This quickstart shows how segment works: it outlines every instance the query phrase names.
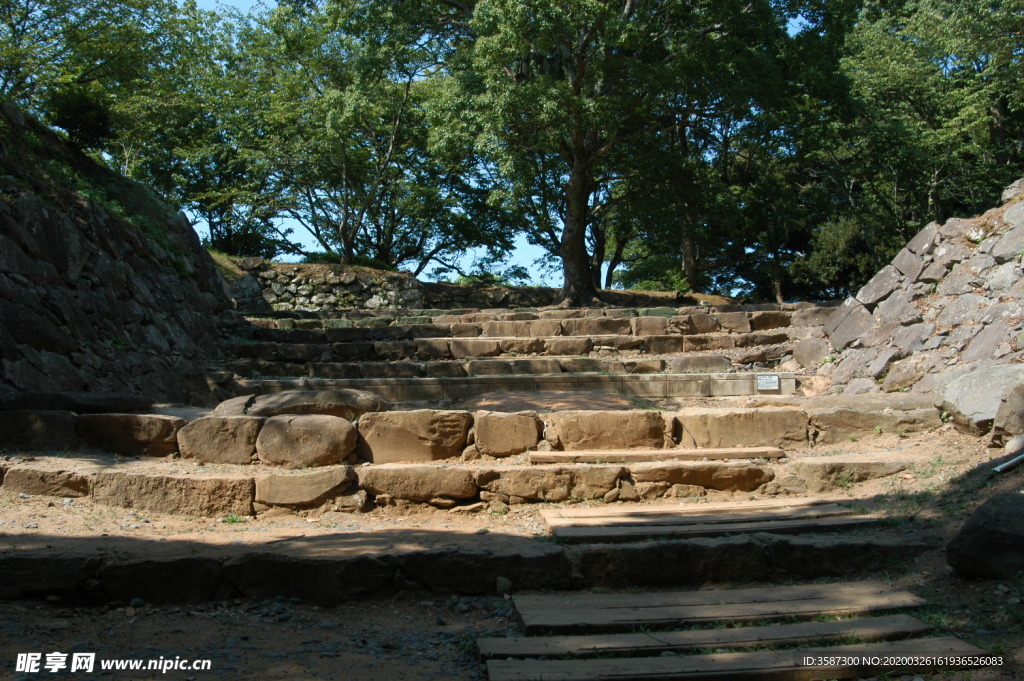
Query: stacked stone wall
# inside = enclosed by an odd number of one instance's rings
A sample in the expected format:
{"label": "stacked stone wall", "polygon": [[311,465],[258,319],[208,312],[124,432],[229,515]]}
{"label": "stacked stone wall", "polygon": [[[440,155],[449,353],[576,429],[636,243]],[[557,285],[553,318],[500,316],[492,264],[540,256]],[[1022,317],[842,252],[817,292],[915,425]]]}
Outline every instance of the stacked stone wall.
{"label": "stacked stone wall", "polygon": [[0,105],[0,394],[30,391],[105,391],[138,393],[164,400],[188,398],[191,390],[201,390],[200,366],[217,344],[221,326],[231,322],[233,304],[223,281],[186,218],[162,205],[143,187],[117,175],[68,147],[53,133],[5,103]]}
{"label": "stacked stone wall", "polygon": [[1019,180],[1003,192],[1003,205],[972,219],[953,218],[942,224],[930,223],[853,297],[846,300],[826,323],[825,331],[838,353],[818,371],[832,379],[833,390],[848,393],[911,391],[932,392],[938,375],[953,369],[970,371],[988,365],[1018,363],[1024,359],[1024,277],[1024,180]]}

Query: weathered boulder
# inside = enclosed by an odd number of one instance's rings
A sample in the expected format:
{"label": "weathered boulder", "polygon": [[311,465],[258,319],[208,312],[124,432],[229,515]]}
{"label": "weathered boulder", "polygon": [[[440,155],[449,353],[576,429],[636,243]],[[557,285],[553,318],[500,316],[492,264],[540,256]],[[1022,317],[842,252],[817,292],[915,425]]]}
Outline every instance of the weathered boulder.
{"label": "weathered boulder", "polygon": [[959,371],[949,372],[937,378],[935,385],[935,405],[939,410],[948,414],[959,428],[973,434],[984,434],[990,430],[995,419],[1004,395],[1015,386],[1024,382],[1024,364],[1008,364],[981,368],[974,371]]}
{"label": "weathered boulder", "polygon": [[194,458],[210,463],[249,464],[256,452],[256,441],[265,419],[260,417],[248,416],[217,416],[197,419],[184,426],[178,433],[178,444],[181,455],[185,458]]}
{"label": "weathered boulder", "polygon": [[830,353],[832,348],[828,340],[821,338],[806,338],[798,342],[793,349],[793,358],[804,368],[809,369],[817,367]]}
{"label": "weathered boulder", "polygon": [[805,457],[789,462],[786,466],[786,470],[803,481],[808,491],[815,493],[846,487],[859,482],[890,476],[912,467],[913,461],[893,459],[885,459],[876,454],[851,453],[817,457]]}
{"label": "weathered boulder", "polygon": [[135,473],[115,470],[97,472],[93,490],[93,498],[99,503],[109,505],[182,515],[209,517],[236,515],[251,515],[254,495],[254,484],[252,478],[239,476],[162,475]]}
{"label": "weathered boulder", "polygon": [[255,481],[255,501],[267,505],[307,506],[315,503],[331,495],[338,495],[347,489],[348,483],[356,477],[351,466],[333,466],[317,470],[287,473],[278,473],[256,476]]}
{"label": "weathered boulder", "polygon": [[356,448],[357,434],[355,427],[346,419],[330,415],[309,414],[305,415],[279,415],[267,419],[259,433],[256,442],[256,449],[259,459],[266,463],[292,468],[330,465],[345,460]]}
{"label": "weathered boulder", "polygon": [[72,450],[78,448],[79,440],[76,431],[76,415],[69,411],[0,411],[0,449],[57,450]]}
{"label": "weathered boulder", "polygon": [[91,445],[121,454],[132,455],[165,456],[178,450],[176,434],[186,424],[185,420],[174,416],[153,414],[83,414],[78,416],[76,425],[78,437]]}
{"label": "weathered boulder", "polygon": [[787,408],[727,409],[694,408],[677,413],[673,425],[673,439],[678,440],[681,447],[690,448],[759,446],[795,447],[807,444],[807,416],[802,410]]}
{"label": "weathered boulder", "polygon": [[540,439],[543,428],[543,424],[534,412],[503,413],[499,412],[477,411],[473,418],[476,447],[480,454],[496,457],[505,457],[519,454],[536,447]]}
{"label": "weathered boulder", "polygon": [[957,572],[971,576],[990,578],[1009,577],[1024,569],[1024,494],[1017,492],[1008,492],[994,496],[973,512],[948,545],[946,552],[947,561]]}
{"label": "weathered boulder", "polygon": [[710,461],[706,462],[657,462],[633,464],[628,467],[630,475],[635,482],[639,492],[642,483],[664,483],[666,491],[674,485],[687,485],[710,489],[729,491],[752,491],[774,479],[774,472],[767,466],[742,462],[729,462]]}
{"label": "weathered boulder", "polygon": [[419,410],[369,413],[359,420],[359,458],[376,463],[428,461],[459,456],[465,447],[472,418],[467,411]]}
{"label": "weathered boulder", "polygon": [[569,411],[553,412],[546,417],[547,428],[544,436],[549,440],[560,444],[565,451],[595,449],[660,448],[664,446],[664,418],[660,412],[639,410],[623,411]]}
{"label": "weathered boulder", "polygon": [[1004,393],[996,412],[993,423],[992,436],[992,442],[996,445],[1002,445],[1009,441],[1012,437],[1024,433],[1024,383],[1020,383],[1013,386]]}
{"label": "weathered boulder", "polygon": [[439,466],[394,464],[356,468],[360,488],[376,496],[387,495],[392,498],[420,502],[424,502],[436,499],[466,499],[476,497],[478,489],[472,474],[469,470]]}
{"label": "weathered boulder", "polygon": [[244,415],[268,417],[286,414],[313,414],[334,416],[350,420],[354,420],[369,412],[385,411],[391,409],[391,402],[373,393],[358,390],[344,389],[330,390],[289,390],[257,396],[248,404],[241,398],[234,398],[223,403],[214,410],[213,415],[223,416],[232,415]]}

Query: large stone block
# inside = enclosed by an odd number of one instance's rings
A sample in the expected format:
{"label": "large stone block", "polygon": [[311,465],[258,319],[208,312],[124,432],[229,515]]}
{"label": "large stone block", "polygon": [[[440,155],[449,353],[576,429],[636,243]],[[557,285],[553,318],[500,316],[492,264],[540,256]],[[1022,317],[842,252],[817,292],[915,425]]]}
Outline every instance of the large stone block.
{"label": "large stone block", "polygon": [[876,321],[866,307],[855,302],[847,311],[845,316],[831,333],[826,330],[833,345],[836,349],[841,350],[853,343],[873,329]]}
{"label": "large stone block", "polygon": [[571,498],[586,499],[599,499],[618,486],[618,481],[626,473],[622,466],[596,465],[565,467],[507,466],[490,469],[483,469],[475,472],[476,481],[480,489],[514,504],[533,502],[561,502]]}
{"label": "large stone block", "polygon": [[478,411],[473,416],[476,448],[481,454],[496,457],[506,457],[522,453],[536,447],[540,439],[544,425],[534,412],[503,413],[499,412]]}
{"label": "large stone block", "polygon": [[752,491],[774,479],[774,474],[768,466],[739,462],[653,462],[634,464],[628,467],[632,479],[637,483],[663,483],[667,485],[691,485],[711,489],[727,491]]}
{"label": "large stone block", "polygon": [[856,300],[867,306],[872,306],[886,297],[902,285],[905,280],[901,272],[895,267],[891,265],[885,265],[856,295]]}
{"label": "large stone block", "polygon": [[625,318],[593,317],[595,318],[569,319],[561,320],[562,335],[569,336],[629,335],[631,334],[631,319]]}
{"label": "large stone block", "polygon": [[83,497],[89,494],[92,480],[92,476],[72,471],[57,469],[49,469],[30,466],[15,465],[8,468],[2,478],[4,490],[13,493],[59,497]]}
{"label": "large stone block", "polygon": [[625,411],[570,411],[554,412],[545,417],[548,429],[545,434],[548,439],[557,441],[564,450],[652,448],[664,447],[664,420],[660,412],[637,410]]}
{"label": "large stone block", "polygon": [[638,336],[667,335],[668,331],[668,319],[664,317],[651,316],[631,318],[632,334]]}
{"label": "large stone block", "polygon": [[254,483],[251,477],[233,476],[202,477],[198,475],[162,475],[134,473],[123,471],[100,471],[96,477],[93,490],[93,498],[99,503],[115,506],[182,515],[209,517],[233,515],[251,515],[254,496]]}
{"label": "large stone block", "polygon": [[0,449],[49,450],[72,450],[78,448],[79,440],[76,431],[76,415],[69,411],[20,411],[0,411]]}
{"label": "large stone block", "polygon": [[792,319],[790,313],[781,311],[755,311],[750,314],[750,325],[752,331],[761,331],[779,328],[787,327],[791,325]]}
{"label": "large stone block", "polygon": [[689,355],[691,356],[675,357],[666,360],[666,372],[684,374],[691,373],[724,373],[729,371],[732,364],[728,356],[721,355]]}
{"label": "large stone block", "polygon": [[165,456],[179,450],[176,439],[177,431],[187,423],[184,419],[166,415],[138,414],[82,414],[77,417],[77,432],[80,438],[91,445],[126,455],[140,455]]}
{"label": "large stone block", "polygon": [[460,359],[495,356],[501,354],[500,342],[496,339],[478,338],[452,338],[449,343],[451,354],[453,358]]}
{"label": "large stone block", "polygon": [[716,315],[722,330],[738,333],[749,333],[751,329],[749,316],[744,312],[724,312]]}
{"label": "large stone block", "polygon": [[545,339],[545,351],[548,355],[573,356],[587,355],[591,351],[593,346],[592,339],[584,337],[562,337],[560,338],[549,338]]}
{"label": "large stone block", "polygon": [[343,461],[355,450],[357,439],[356,429],[348,420],[335,416],[310,414],[306,415],[279,415],[267,419],[257,437],[256,448],[260,460],[265,463],[292,468],[330,465]]}
{"label": "large stone block", "polygon": [[211,463],[248,464],[256,452],[256,440],[265,419],[251,416],[228,416],[226,417],[206,417],[195,420],[183,427],[178,433],[178,445],[182,456],[186,458],[194,458]]}
{"label": "large stone block", "polygon": [[933,408],[922,408],[907,410],[901,410],[878,408],[859,408],[852,406],[815,409],[809,411],[810,424],[815,444],[834,444],[848,441],[851,436],[858,438],[875,433],[913,433],[934,430],[942,425],[939,412]]}
{"label": "large stone block", "polygon": [[760,446],[793,447],[804,446],[807,442],[807,414],[801,410],[780,408],[734,409],[718,409],[696,408],[677,413],[673,426],[673,439],[678,439],[680,447],[689,448]]}
{"label": "large stone block", "polygon": [[357,473],[360,488],[376,496],[386,495],[392,498],[420,502],[425,502],[435,499],[468,499],[477,496],[478,488],[470,470],[433,465],[419,465],[385,464],[358,468]]}
{"label": "large stone block", "polygon": [[1001,405],[1004,395],[1015,386],[1024,382],[1024,364],[1011,364],[983,368],[972,371],[960,371],[950,372],[937,378],[935,388],[935,405],[939,410],[948,414],[959,428],[973,434],[981,435],[989,431]]}
{"label": "large stone block", "polygon": [[813,493],[828,491],[852,484],[894,475],[913,466],[913,461],[881,457],[876,454],[853,453],[821,457],[803,457],[787,464],[786,470],[799,478],[805,483],[807,490]]}
{"label": "large stone block", "polygon": [[809,338],[800,341],[796,344],[793,350],[793,357],[803,368],[808,369],[816,368],[831,352],[832,348],[828,340],[820,338]]}
{"label": "large stone block", "polygon": [[911,282],[917,281],[927,263],[920,257],[907,248],[903,248],[892,261],[892,265],[908,278],[907,279]]}
{"label": "large stone block", "polygon": [[356,478],[351,466],[332,466],[323,469],[290,473],[278,473],[256,476],[255,481],[255,502],[271,505],[304,506],[316,503],[331,495],[341,494],[347,487],[349,482]]}
{"label": "large stone block", "polygon": [[472,418],[467,411],[418,410],[397,412],[382,412],[366,415],[360,420],[358,453],[361,458],[376,463],[427,461],[459,456],[464,448]]}

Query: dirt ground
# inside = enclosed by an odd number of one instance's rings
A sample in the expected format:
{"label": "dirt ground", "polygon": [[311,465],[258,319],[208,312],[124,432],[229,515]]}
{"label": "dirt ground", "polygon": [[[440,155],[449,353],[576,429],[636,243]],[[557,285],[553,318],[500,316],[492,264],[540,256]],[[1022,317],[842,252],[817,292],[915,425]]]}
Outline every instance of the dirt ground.
{"label": "dirt ground", "polygon": [[[325,609],[281,598],[261,601],[248,599],[195,605],[169,606],[116,602],[94,607],[76,607],[57,600],[0,602],[0,679],[37,679],[58,674],[13,672],[17,653],[96,652],[98,659],[210,659],[210,671],[131,672],[119,671],[68,674],[78,678],[151,679],[229,678],[282,681],[317,679],[374,679],[404,681],[483,678],[484,671],[473,655],[472,640],[481,635],[505,635],[516,630],[510,601],[499,597],[460,597],[411,589],[391,597],[357,601]],[[1024,677],[1024,580],[963,580],[946,565],[942,548],[971,510],[994,492],[1024,489],[1024,469],[994,477],[987,472],[1000,451],[987,448],[981,439],[965,436],[946,426],[936,432],[906,437],[893,435],[869,436],[855,442],[790,453],[794,456],[827,456],[843,452],[872,452],[910,458],[917,462],[910,471],[887,478],[839,488],[821,496],[844,500],[884,519],[884,525],[911,538],[929,540],[937,547],[898,573],[873,575],[927,598],[929,605],[918,615],[941,632],[951,633],[1008,660],[1004,667],[965,673],[903,677],[910,680],[1008,681]],[[527,537],[547,534],[537,505],[510,507],[506,513],[453,513],[425,506],[383,507],[364,514],[268,515],[249,520],[188,518],[105,507],[84,499],[27,498],[0,490],[0,552],[37,545],[41,537],[57,551],[63,540],[134,538],[158,541],[183,540],[228,547],[339,533],[426,528],[431,536],[477,533]],[[714,492],[703,501],[741,500],[755,495]],[[179,468],[197,464],[178,461]]]}

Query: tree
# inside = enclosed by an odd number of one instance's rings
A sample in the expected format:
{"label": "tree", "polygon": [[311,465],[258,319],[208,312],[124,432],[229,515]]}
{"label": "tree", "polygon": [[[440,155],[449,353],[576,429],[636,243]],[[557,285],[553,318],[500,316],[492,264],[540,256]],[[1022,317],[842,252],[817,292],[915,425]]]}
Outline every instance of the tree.
{"label": "tree", "polygon": [[[506,193],[536,210],[519,214],[538,234],[550,233],[555,216],[560,228],[558,247],[564,270],[563,298],[566,304],[581,304],[597,296],[588,236],[600,249],[602,238],[590,228],[613,204],[626,202],[644,187],[650,163],[657,163],[670,145],[664,140],[710,114],[698,105],[739,97],[749,106],[754,96],[751,87],[769,95],[777,44],[785,38],[786,6],[759,0],[715,2],[673,0],[662,2],[591,0],[551,3],[534,0],[485,0],[474,5],[469,25],[475,37],[469,55],[451,81],[463,89],[480,128],[479,145],[509,185]],[[675,149],[689,159],[689,149]]]}
{"label": "tree", "polygon": [[500,213],[487,204],[487,181],[469,147],[445,155],[429,152],[425,108],[435,89],[430,73],[437,67],[434,55],[423,44],[396,39],[396,26],[387,26],[379,32],[358,30],[366,25],[359,3],[337,2],[328,9],[307,2],[300,10],[285,5],[251,23],[241,35],[242,72],[257,76],[244,107],[249,116],[240,126],[244,157],[264,170],[269,181],[265,192],[270,208],[301,223],[325,251],[337,253],[345,263],[368,262],[390,269],[408,265],[418,275],[431,263],[453,270],[455,258],[468,249],[481,246],[496,251],[509,250],[511,236],[502,223]]}

